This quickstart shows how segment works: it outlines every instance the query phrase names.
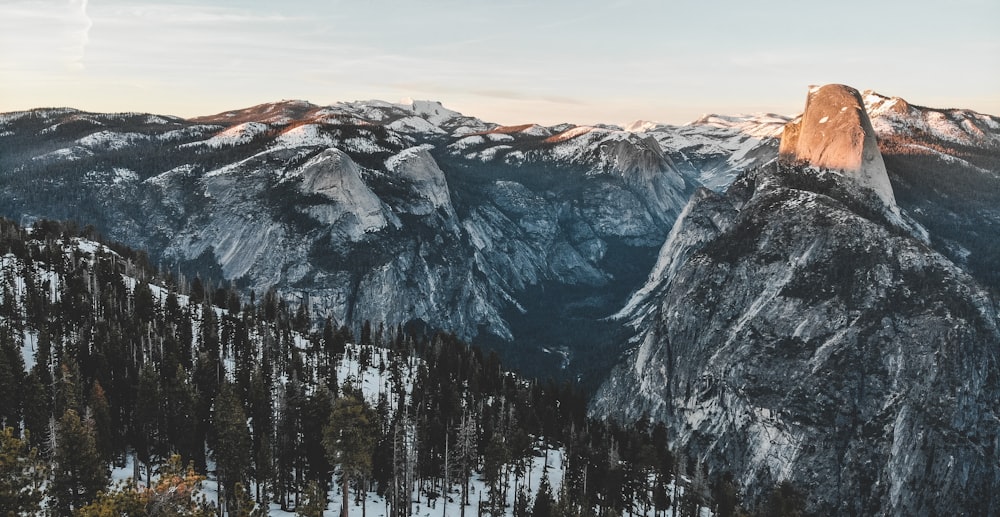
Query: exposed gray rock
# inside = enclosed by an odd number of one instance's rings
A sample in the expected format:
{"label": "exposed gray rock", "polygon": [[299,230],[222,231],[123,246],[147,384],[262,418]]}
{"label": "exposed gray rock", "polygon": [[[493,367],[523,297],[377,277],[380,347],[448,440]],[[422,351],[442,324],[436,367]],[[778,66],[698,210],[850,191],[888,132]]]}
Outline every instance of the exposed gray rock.
{"label": "exposed gray rock", "polygon": [[[18,135],[15,145],[0,135],[0,161],[9,165],[24,157],[18,177],[46,176],[45,189],[18,180],[0,194],[2,208],[21,221],[41,216],[90,222],[111,237],[148,250],[154,259],[172,270],[212,272],[213,281],[232,282],[258,293],[273,288],[293,304],[307,299],[312,315],[357,329],[367,320],[392,326],[417,320],[468,339],[521,340],[519,353],[575,346],[597,352],[617,344],[601,338],[617,323],[604,321],[640,283],[674,220],[695,186],[677,171],[654,139],[609,128],[576,129],[577,138],[547,139],[574,128],[499,127],[424,101],[401,104],[373,101],[342,103],[324,107],[288,100],[201,118],[195,123],[173,118],[154,123],[146,116],[114,116],[45,110],[33,115],[0,117],[3,134]],[[535,356],[521,360],[539,375],[550,375]],[[534,330],[543,326],[568,330],[540,338]],[[601,332],[587,332],[587,325],[601,327]],[[75,203],[53,203],[69,197]]]}
{"label": "exposed gray rock", "polygon": [[387,217],[388,209],[371,189],[362,180],[358,166],[343,152],[337,149],[327,149],[308,161],[300,171],[302,179],[299,187],[302,192],[310,194],[318,194],[328,199],[330,203],[318,204],[309,207],[307,212],[323,225],[335,227],[344,232],[347,238],[353,241],[361,239],[365,234],[380,231],[390,223],[391,215]]}
{"label": "exposed gray rock", "polygon": [[889,178],[876,140],[875,131],[867,114],[864,103],[858,91],[848,86],[836,84],[810,88],[804,115],[786,125],[779,149],[780,156],[786,160],[804,162],[821,169],[837,170],[846,173],[862,185],[872,189],[893,211],[898,211]]}
{"label": "exposed gray rock", "polygon": [[633,420],[647,416],[668,424],[674,444],[707,463],[715,473],[732,472],[749,501],[760,501],[778,481],[788,480],[808,494],[809,508],[821,514],[868,515],[996,514],[1000,509],[1000,378],[1000,336],[995,305],[967,274],[886,219],[880,197],[843,174],[773,165],[742,177],[721,197],[702,191],[685,210],[672,232],[651,281],[630,307],[641,332],[636,347],[615,370],[593,401],[593,414]]}

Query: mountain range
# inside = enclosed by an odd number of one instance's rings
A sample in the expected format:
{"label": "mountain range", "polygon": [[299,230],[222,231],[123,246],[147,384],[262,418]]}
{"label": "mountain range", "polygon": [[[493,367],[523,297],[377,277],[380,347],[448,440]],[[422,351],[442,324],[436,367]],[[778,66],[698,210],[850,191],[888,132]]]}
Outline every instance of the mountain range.
{"label": "mountain range", "polygon": [[460,115],[432,101],[401,105],[378,102],[342,103],[327,108],[290,100],[191,120],[144,114],[91,114],[61,108],[2,115],[0,154],[7,188],[1,193],[3,214],[25,224],[41,218],[68,219],[90,224],[109,237],[148,251],[157,264],[261,293],[273,287],[294,301],[306,297],[313,314],[358,328],[365,319],[394,324],[420,322],[508,350],[519,342],[523,365],[541,364],[540,374],[590,350],[602,357],[619,326],[600,320],[611,313],[645,277],[665,236],[693,190],[704,182],[723,186],[737,169],[773,158],[782,117],[710,117],[681,128],[654,126],[637,133],[616,127],[536,126],[503,127]]}
{"label": "mountain range", "polygon": [[67,109],[42,109],[0,115],[0,214],[27,224],[40,219],[74,220],[148,253],[154,264],[180,275],[259,294],[272,290],[291,303],[307,305],[312,316],[359,330],[366,321],[438,329],[498,350],[510,365],[530,375],[559,375],[580,380],[597,391],[591,410],[597,416],[666,422],[676,443],[715,471],[730,473],[752,501],[780,480],[793,480],[808,490],[810,508],[820,513],[921,515],[951,511],[1000,511],[992,493],[1000,491],[997,418],[997,295],[1000,286],[1000,118],[967,110],[927,108],[869,91],[826,87],[812,90],[802,117],[708,115],[682,127],[640,121],[627,125],[500,126],[452,111],[435,102],[354,102],[322,106],[291,100],[191,119],[136,113],[99,114]]}

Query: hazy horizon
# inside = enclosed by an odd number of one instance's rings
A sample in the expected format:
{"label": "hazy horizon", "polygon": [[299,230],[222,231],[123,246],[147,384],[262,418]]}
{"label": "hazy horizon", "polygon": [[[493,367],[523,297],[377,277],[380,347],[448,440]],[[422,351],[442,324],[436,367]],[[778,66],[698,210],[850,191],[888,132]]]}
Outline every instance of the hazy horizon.
{"label": "hazy horizon", "polygon": [[284,99],[302,99],[321,106],[343,101],[378,99],[396,103],[405,98],[436,100],[451,109],[495,123],[628,123],[638,119],[681,124],[707,113],[734,114],[764,112],[792,115],[801,112],[808,84],[842,83],[937,108],[966,108],[1000,116],[1000,33],[991,26],[1000,16],[1000,3],[968,0],[948,4],[840,2],[835,7],[775,1],[766,9],[744,3],[670,6],[643,0],[484,4],[445,0],[422,4],[387,2],[360,3],[303,1],[285,3],[169,0],[138,4],[121,0],[10,0],[0,7],[0,113],[42,107],[69,107],[90,111],[136,111],[192,118]]}

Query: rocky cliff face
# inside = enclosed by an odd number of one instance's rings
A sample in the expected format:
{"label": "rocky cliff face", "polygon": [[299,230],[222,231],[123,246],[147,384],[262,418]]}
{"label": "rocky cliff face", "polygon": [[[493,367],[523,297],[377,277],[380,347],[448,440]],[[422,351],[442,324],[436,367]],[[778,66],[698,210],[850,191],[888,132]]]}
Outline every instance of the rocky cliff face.
{"label": "rocky cliff face", "polygon": [[[723,195],[701,190],[684,210],[662,250],[651,277],[622,312],[640,331],[636,346],[610,376],[593,401],[593,413],[632,420],[648,416],[669,424],[674,442],[719,472],[731,472],[750,501],[761,499],[776,482],[788,480],[808,494],[810,508],[820,513],[873,515],[992,514],[1000,511],[1000,472],[995,468],[1000,460],[1000,334],[996,306],[970,275],[933,250],[886,203],[886,195],[846,169],[823,169],[812,165],[771,164],[742,176]],[[808,154],[824,145],[806,131],[811,117],[803,117],[802,131],[811,141],[804,157],[821,161],[824,153]],[[872,150],[859,141],[848,149],[851,156]],[[864,134],[863,119],[855,118],[861,128],[848,128],[853,135]],[[849,95],[847,112],[856,107],[856,95]]]}
{"label": "rocky cliff face", "polygon": [[[522,349],[511,352],[542,373],[558,366],[576,343],[601,351],[617,324],[602,323],[641,282],[670,226],[696,185],[677,169],[655,139],[615,129],[529,126],[505,128],[467,117],[432,102],[393,104],[375,101],[320,106],[289,100],[187,121],[142,114],[94,114],[68,110],[40,110],[0,116],[0,166],[6,177],[0,204],[5,215],[27,222],[43,216],[92,224],[110,237],[149,250],[154,259],[173,270],[216,271],[215,281],[233,282],[258,292],[275,287],[293,303],[308,301],[312,314],[357,328],[366,320],[393,325],[417,321],[470,338],[484,337],[508,341],[520,336]],[[540,335],[532,330],[544,325],[581,330]]]}
{"label": "rocky cliff face", "polygon": [[837,170],[849,175],[861,184],[875,191],[884,202],[895,210],[896,205],[888,175],[876,140],[875,131],[865,109],[860,93],[853,88],[843,85],[833,84],[811,88],[803,115],[786,126],[779,149],[780,156],[787,161],[801,161],[822,169]]}
{"label": "rocky cliff face", "polygon": [[822,513],[912,515],[955,512],[986,515],[1000,510],[994,495],[1000,486],[997,443],[1000,438],[1000,364],[996,308],[971,277],[879,214],[880,200],[838,175],[774,165],[741,178],[723,197],[703,190],[684,213],[662,253],[657,276],[634,307],[641,333],[637,346],[617,368],[594,400],[594,413],[633,420],[647,415],[670,425],[675,443],[708,463],[717,472],[731,471],[752,501],[779,481],[790,480],[808,494],[811,508]]}

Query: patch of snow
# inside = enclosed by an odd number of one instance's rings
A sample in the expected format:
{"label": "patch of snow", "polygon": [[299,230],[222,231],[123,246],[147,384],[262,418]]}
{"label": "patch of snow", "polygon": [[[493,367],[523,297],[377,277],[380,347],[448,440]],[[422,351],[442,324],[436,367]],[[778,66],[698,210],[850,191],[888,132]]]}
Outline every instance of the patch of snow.
{"label": "patch of snow", "polygon": [[415,116],[410,116],[399,119],[389,124],[387,127],[395,131],[399,131],[405,133],[417,133],[437,135],[445,134],[445,131],[434,125],[423,118]]}
{"label": "patch of snow", "polygon": [[463,126],[456,129],[452,132],[453,136],[459,137],[462,136],[469,135],[477,133],[481,131],[479,128],[466,126]]}
{"label": "patch of snow", "polygon": [[478,154],[478,158],[483,161],[486,162],[494,160],[496,157],[497,153],[513,149],[508,145],[499,145],[485,149]]}
{"label": "patch of snow", "polygon": [[628,132],[639,133],[663,127],[664,125],[656,122],[643,120],[636,120],[634,122],[624,125],[623,130]]}
{"label": "patch of snow", "polygon": [[385,166],[387,170],[396,171],[401,163],[415,156],[419,153],[432,150],[434,146],[430,144],[424,144],[422,145],[406,149],[395,155],[389,158],[385,162]]}
{"label": "patch of snow", "polygon": [[276,147],[290,148],[308,146],[333,147],[337,145],[337,141],[332,137],[324,132],[320,126],[316,124],[304,124],[287,130],[278,136],[275,143]]}
{"label": "patch of snow", "polygon": [[215,148],[219,148],[225,146],[232,146],[245,144],[250,142],[257,136],[263,133],[269,129],[268,125],[257,122],[246,122],[226,129],[206,140],[180,145],[181,148],[200,146],[205,146]]}
{"label": "patch of snow", "polygon": [[107,130],[103,130],[89,135],[76,141],[78,145],[91,149],[113,150],[117,150],[151,139],[146,135],[132,132],[120,133]]}
{"label": "patch of snow", "polygon": [[516,165],[525,163],[526,157],[524,152],[517,150],[515,150],[510,152],[504,157],[504,161],[509,164]]}
{"label": "patch of snow", "polygon": [[591,132],[596,130],[597,128],[590,126],[580,126],[564,131],[554,136],[550,139],[554,143],[566,141]]}
{"label": "patch of snow", "polygon": [[190,174],[195,168],[195,166],[190,164],[185,164],[164,172],[158,175],[148,178],[144,182],[162,187],[168,187],[171,178],[177,176],[184,176]]}
{"label": "patch of snow", "polygon": [[75,146],[71,148],[62,148],[40,156],[33,157],[32,160],[46,160],[50,159],[72,161],[79,160],[86,157],[93,156],[94,153],[85,147]]}
{"label": "patch of snow", "polygon": [[361,153],[370,154],[385,153],[390,152],[390,150],[379,145],[371,138],[352,137],[343,142],[343,147],[346,149]]}
{"label": "patch of snow", "polygon": [[24,329],[22,343],[20,348],[22,357],[25,367],[25,371],[30,372],[36,363],[38,332],[28,329]]}
{"label": "patch of snow", "polygon": [[502,133],[488,133],[484,136],[493,142],[510,142],[514,140],[514,139],[511,135]]}
{"label": "patch of snow", "polygon": [[551,135],[552,131],[545,127],[541,126],[537,124],[533,124],[527,128],[520,131],[520,133],[525,135],[539,137],[547,137]]}
{"label": "patch of snow", "polygon": [[435,126],[439,126],[443,123],[458,117],[463,117],[460,113],[454,111],[446,108],[439,102],[433,101],[423,101],[417,100],[411,102],[411,108],[413,112],[421,116]]}
{"label": "patch of snow", "polygon": [[458,152],[460,152],[472,146],[482,145],[486,140],[480,135],[472,135],[461,138],[448,146],[449,149]]}
{"label": "patch of snow", "polygon": [[212,125],[195,125],[162,133],[156,136],[156,138],[162,141],[169,141],[187,139],[185,138],[200,137],[211,132],[220,130],[222,126]]}

